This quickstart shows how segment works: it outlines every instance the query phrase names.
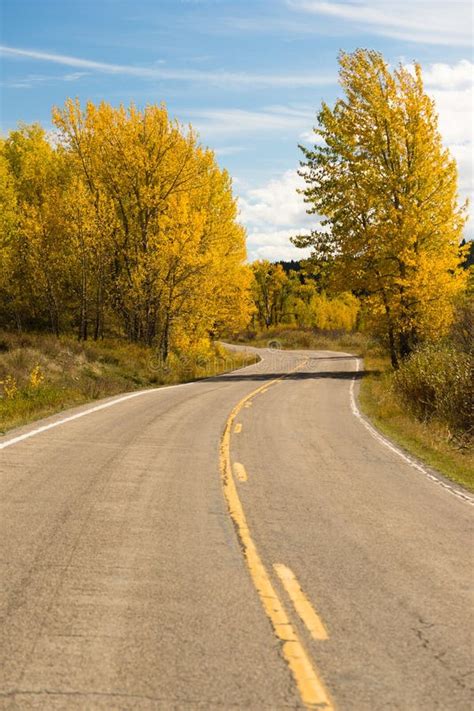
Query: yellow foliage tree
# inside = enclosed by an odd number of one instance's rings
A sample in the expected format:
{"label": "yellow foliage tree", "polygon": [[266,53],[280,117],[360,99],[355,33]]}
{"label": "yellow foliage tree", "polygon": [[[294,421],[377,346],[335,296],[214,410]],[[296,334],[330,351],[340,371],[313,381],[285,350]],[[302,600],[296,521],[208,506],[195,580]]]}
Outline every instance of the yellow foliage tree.
{"label": "yellow foliage tree", "polygon": [[323,103],[315,132],[319,142],[311,150],[301,146],[305,159],[301,172],[307,184],[304,195],[310,206],[308,212],[323,216],[323,228],[292,240],[300,247],[313,246],[313,261],[330,267],[330,279],[336,288],[353,290],[365,296],[373,316],[383,324],[394,367],[410,352],[420,339],[431,338],[446,332],[451,322],[453,298],[464,288],[465,275],[460,267],[460,241],[465,217],[457,202],[457,170],[455,161],[442,145],[434,103],[424,92],[421,69],[417,64],[413,72],[402,66],[392,72],[378,51],[357,50],[354,54],[340,54],[340,81],[346,97],[337,100],[333,108]]}
{"label": "yellow foliage tree", "polygon": [[63,109],[52,111],[57,134],[47,135],[40,125],[22,126],[0,144],[0,325],[60,332],[75,329],[80,339],[103,337],[106,326],[110,334],[124,333],[131,339],[157,346],[164,360],[172,347],[194,347],[228,331],[237,331],[247,324],[252,308],[249,296],[250,271],[246,263],[245,230],[237,223],[237,208],[228,174],[219,168],[212,152],[200,146],[191,128],[186,130],[168,116],[165,106],[147,106],[144,110],[89,103],[83,109],[78,101],[67,101]]}
{"label": "yellow foliage tree", "polygon": [[249,317],[249,304],[246,292],[248,280],[245,259],[245,232],[236,222],[236,207],[229,178],[217,165],[211,151],[200,148],[193,130],[184,131],[178,123],[170,119],[164,106],[148,106],[142,111],[133,106],[116,109],[105,103],[96,106],[90,102],[83,110],[78,102],[68,101],[63,110],[55,110],[53,116],[67,151],[72,155],[94,209],[95,229],[101,234],[110,262],[109,299],[129,338],[158,345],[163,359],[167,358],[173,334],[177,341],[203,338],[221,331],[223,322],[236,327],[246,323]]}
{"label": "yellow foliage tree", "polygon": [[15,251],[18,222],[17,211],[17,201],[13,175],[4,153],[4,142],[0,142],[0,319],[5,317],[9,309],[15,312],[18,306],[16,302],[16,289],[12,289],[11,282],[15,259]]}
{"label": "yellow foliage tree", "polygon": [[323,293],[314,295],[311,301],[310,306],[312,314],[312,325],[317,328],[322,330],[350,332],[355,330],[360,306],[359,301],[352,293],[344,293],[330,299]]}
{"label": "yellow foliage tree", "polygon": [[17,217],[16,230],[10,241],[9,278],[11,285],[10,294],[16,323],[19,327],[35,323],[41,327],[45,319],[53,333],[58,334],[61,328],[66,274],[66,266],[70,253],[63,209],[65,202],[65,185],[67,181],[67,166],[62,154],[54,150],[47,138],[44,130],[38,125],[22,127],[11,133],[3,145],[3,157],[8,164],[15,191]]}
{"label": "yellow foliage tree", "polygon": [[265,328],[278,325],[283,321],[287,313],[291,294],[291,284],[281,264],[273,264],[266,260],[260,260],[252,264],[253,279],[252,284],[252,292],[256,311],[255,315],[260,327]]}
{"label": "yellow foliage tree", "polygon": [[349,292],[336,295],[330,298],[324,293],[319,293],[316,282],[301,271],[290,270],[287,275],[281,264],[260,260],[251,265],[253,277],[252,288],[255,312],[254,317],[260,328],[268,328],[283,324],[300,328],[313,328],[325,331],[340,331],[349,332],[355,330],[360,305],[359,300]]}

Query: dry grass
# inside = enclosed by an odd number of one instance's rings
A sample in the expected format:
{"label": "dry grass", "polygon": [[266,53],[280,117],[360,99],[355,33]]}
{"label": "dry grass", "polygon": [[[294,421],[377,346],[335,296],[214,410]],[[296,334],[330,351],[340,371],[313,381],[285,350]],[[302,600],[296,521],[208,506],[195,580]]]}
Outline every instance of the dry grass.
{"label": "dry grass", "polygon": [[366,370],[372,372],[362,380],[359,400],[362,411],[370,418],[377,428],[409,452],[443,474],[448,478],[460,484],[469,490],[474,491],[474,454],[472,448],[453,436],[446,425],[435,419],[421,421],[409,412],[397,396],[393,386],[393,375],[388,358],[368,352],[364,361]]}
{"label": "dry grass", "polygon": [[215,345],[192,355],[172,354],[164,368],[150,348],[118,340],[108,340],[82,343],[70,337],[60,337],[44,334],[15,334],[1,332],[0,337],[0,433],[7,430],[75,405],[129,391],[209,377],[254,362],[256,358],[227,352],[221,346]]}
{"label": "dry grass", "polygon": [[376,344],[369,339],[364,333],[343,333],[318,331],[313,329],[305,329],[286,327],[268,329],[264,332],[256,333],[249,332],[241,334],[237,342],[259,347],[275,347],[292,350],[306,349],[311,350],[324,350],[347,351],[362,356],[369,348],[376,349]]}

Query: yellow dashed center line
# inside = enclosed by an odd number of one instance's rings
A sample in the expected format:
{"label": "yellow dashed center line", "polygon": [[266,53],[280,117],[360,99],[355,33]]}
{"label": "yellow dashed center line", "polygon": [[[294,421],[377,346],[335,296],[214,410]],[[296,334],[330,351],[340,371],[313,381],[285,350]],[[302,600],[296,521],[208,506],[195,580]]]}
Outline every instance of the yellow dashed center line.
{"label": "yellow dashed center line", "polygon": [[242,430],[242,425],[241,423],[237,423],[234,428],[234,433],[237,434],[241,432]]}
{"label": "yellow dashed center line", "polygon": [[274,564],[274,569],[282,583],[295,608],[296,611],[314,639],[319,640],[328,640],[328,634],[325,626],[301,588],[297,579],[293,572],[286,566],[282,564]]}
{"label": "yellow dashed center line", "polygon": [[[278,378],[258,388],[244,398],[234,407],[227,420],[221,441],[220,466],[224,493],[231,517],[236,527],[250,574],[265,612],[271,621],[275,634],[280,641],[282,654],[288,665],[298,688],[302,700],[307,708],[317,708],[333,711],[334,706],[316,669],[308,655],[288,617],[284,607],[272,584],[270,577],[261,559],[251,535],[232,472],[230,452],[230,443],[232,426],[237,415],[244,406],[248,406],[250,398],[282,379]],[[302,362],[295,370],[303,366]]]}
{"label": "yellow dashed center line", "polygon": [[234,472],[236,476],[239,481],[243,482],[247,481],[248,478],[247,473],[243,464],[237,462],[235,463],[234,464]]}

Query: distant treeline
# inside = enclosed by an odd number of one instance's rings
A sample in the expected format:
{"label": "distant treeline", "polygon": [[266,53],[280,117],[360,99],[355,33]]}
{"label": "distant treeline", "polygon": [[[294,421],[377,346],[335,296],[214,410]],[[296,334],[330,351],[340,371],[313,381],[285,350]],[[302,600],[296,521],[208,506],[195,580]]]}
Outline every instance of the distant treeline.
{"label": "distant treeline", "polygon": [[[283,262],[271,263],[264,260],[255,262],[251,265],[253,274],[252,291],[255,308],[251,323],[258,329],[266,329],[282,325],[292,325],[302,328],[311,328],[328,331],[342,331],[349,332],[355,329],[360,308],[360,301],[351,292],[344,292],[332,297],[327,296],[318,286],[317,280],[303,270],[300,262]],[[290,265],[296,265],[298,269],[290,269]]]}

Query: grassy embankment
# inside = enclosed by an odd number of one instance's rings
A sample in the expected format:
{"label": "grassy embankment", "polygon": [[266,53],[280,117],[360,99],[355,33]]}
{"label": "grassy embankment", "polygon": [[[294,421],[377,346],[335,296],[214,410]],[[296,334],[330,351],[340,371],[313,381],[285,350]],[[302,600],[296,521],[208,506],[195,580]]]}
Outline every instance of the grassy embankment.
{"label": "grassy embankment", "polygon": [[41,334],[22,334],[0,333],[0,433],[67,408],[128,391],[183,382],[208,377],[256,362],[253,356],[230,353],[217,344],[205,351],[181,356],[171,355],[163,368],[150,348],[118,340],[106,340],[95,342],[79,342],[72,337],[57,337]]}
{"label": "grassy embankment", "polygon": [[359,403],[361,410],[373,423],[378,429],[408,452],[443,474],[448,478],[474,492],[474,453],[468,439],[453,436],[446,424],[433,418],[423,420],[417,418],[401,400],[394,387],[394,376],[388,355],[378,345],[362,334],[357,333],[333,337],[304,330],[283,328],[270,330],[251,339],[247,343],[257,346],[266,346],[273,341],[285,349],[315,349],[351,352],[363,358],[366,375],[362,378],[359,397]]}

